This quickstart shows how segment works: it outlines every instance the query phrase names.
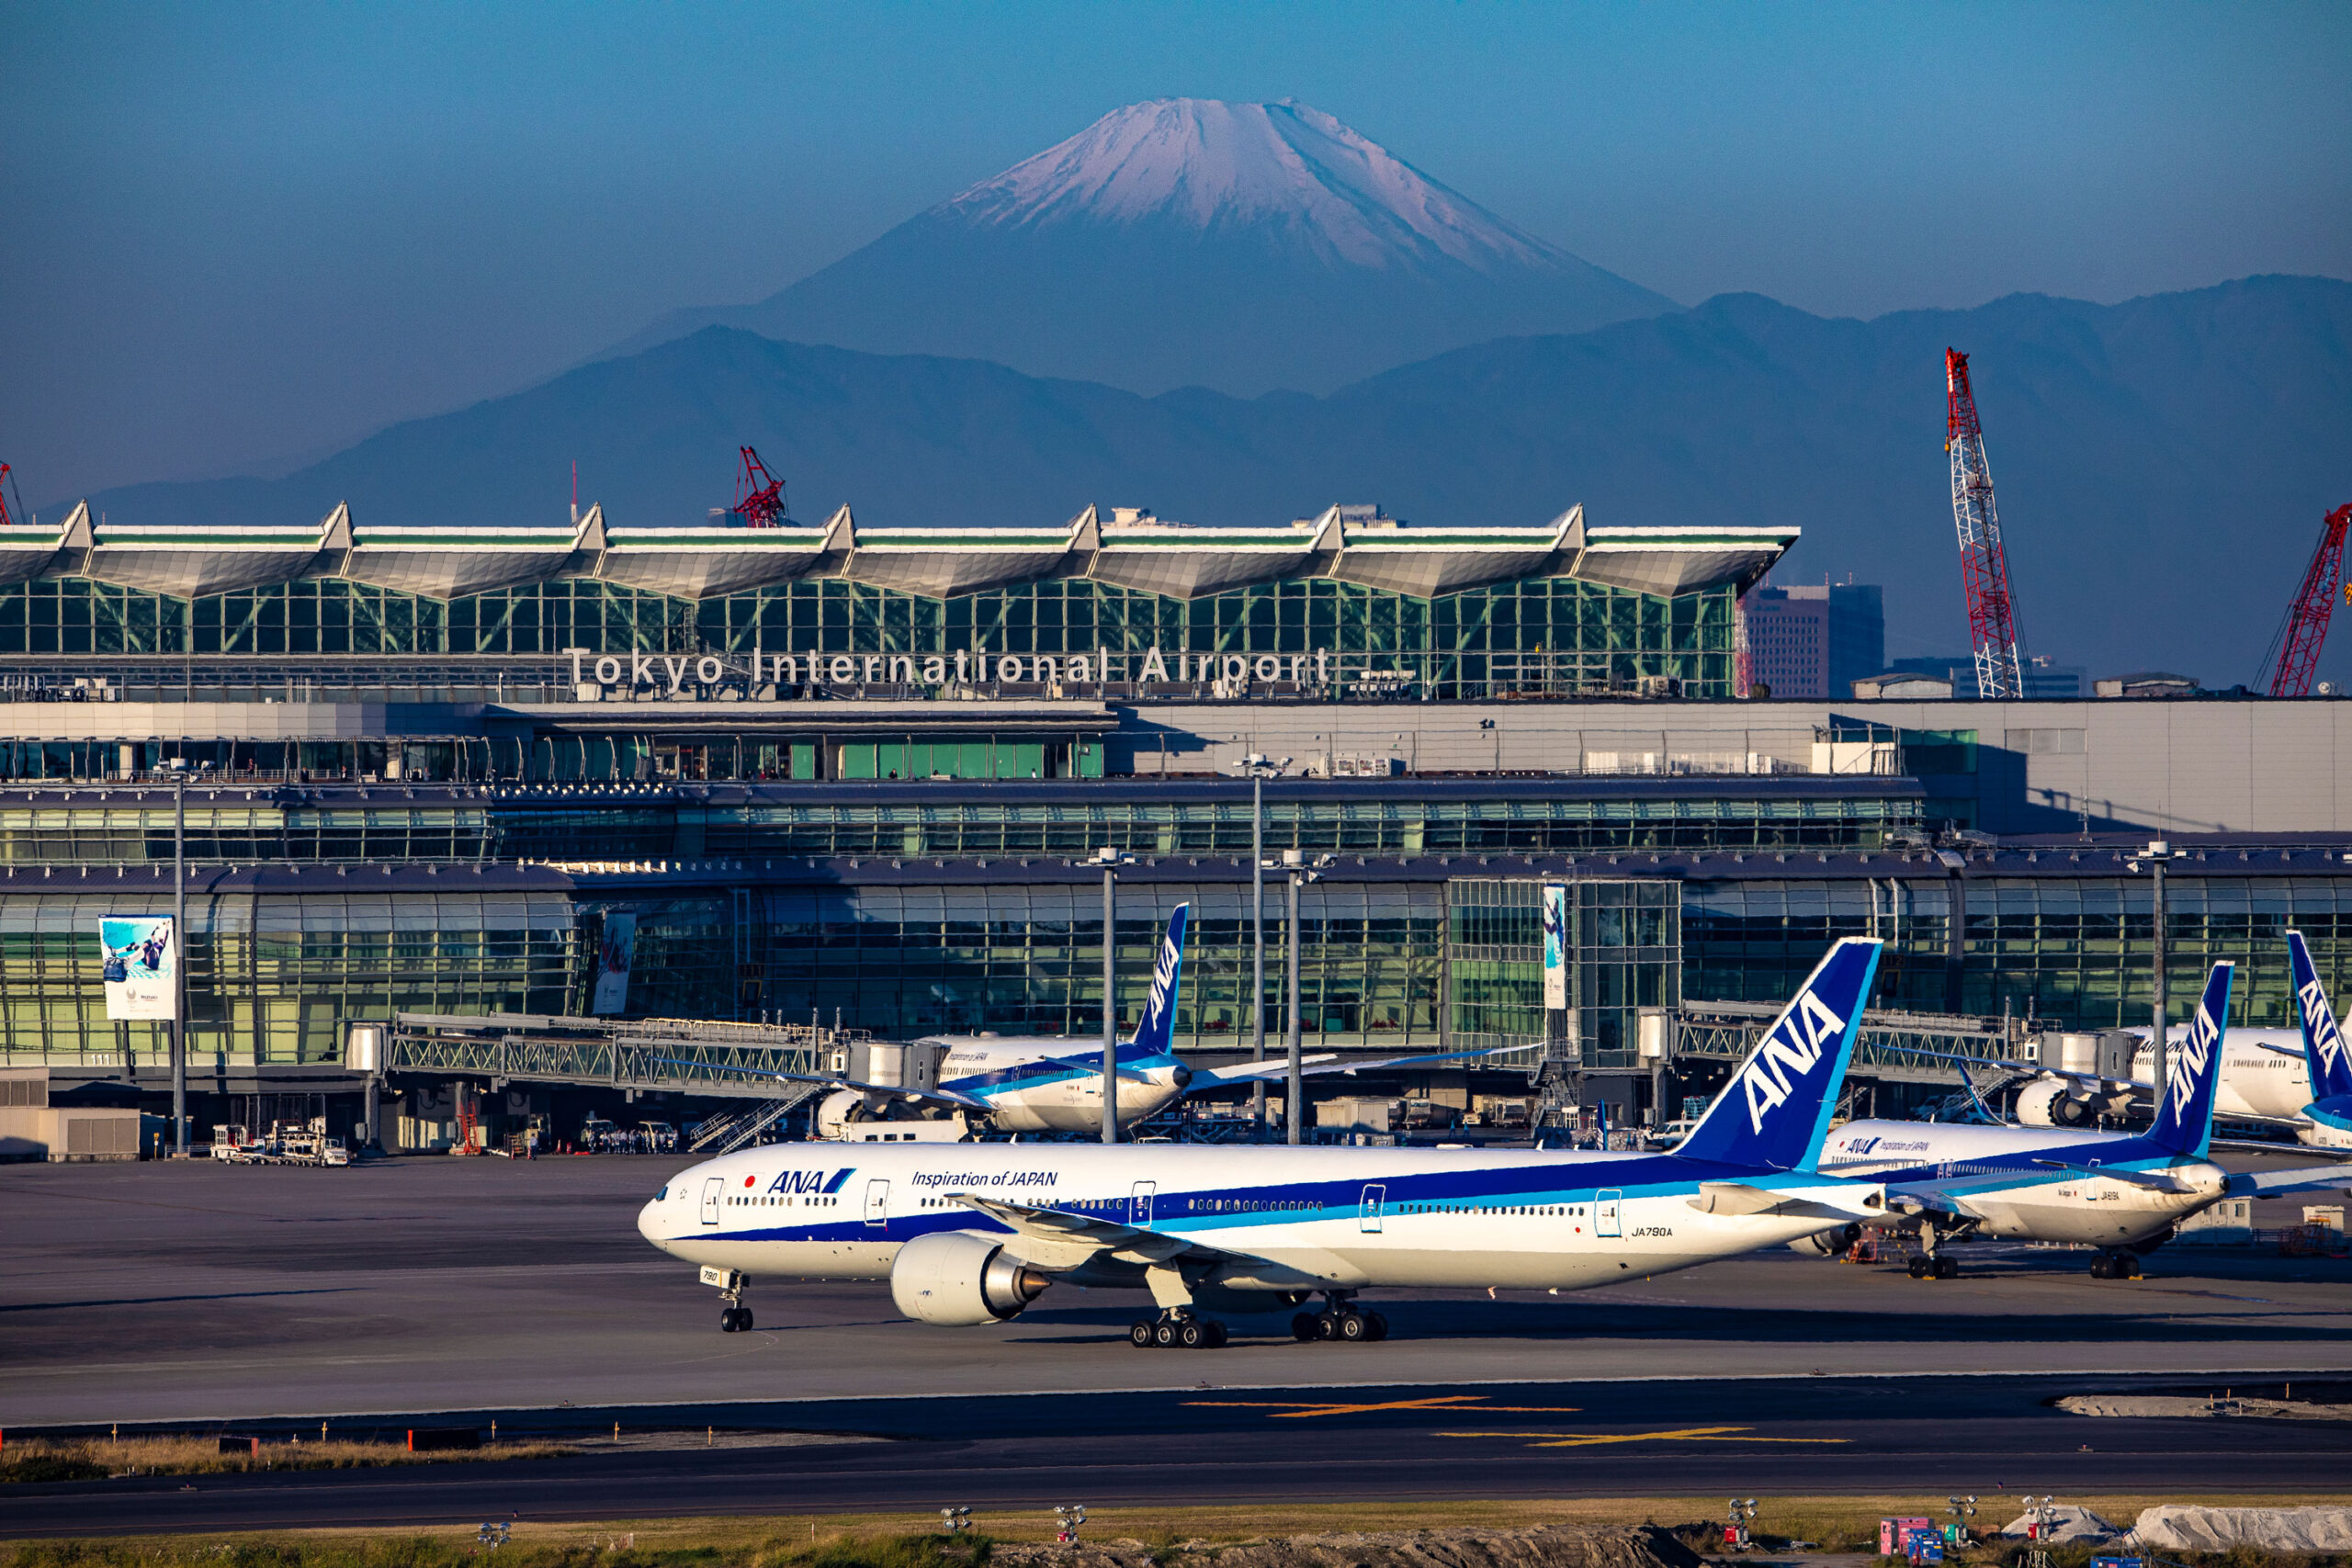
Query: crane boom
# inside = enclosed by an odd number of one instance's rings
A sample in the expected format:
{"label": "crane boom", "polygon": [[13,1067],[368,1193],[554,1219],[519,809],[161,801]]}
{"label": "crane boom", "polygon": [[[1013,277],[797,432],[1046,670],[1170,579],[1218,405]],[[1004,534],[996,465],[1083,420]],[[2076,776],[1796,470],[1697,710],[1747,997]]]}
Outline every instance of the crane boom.
{"label": "crane boom", "polygon": [[2352,525],[2352,502],[2329,512],[2298,592],[2274,646],[2276,657],[2268,684],[2270,696],[2308,696],[2331,622],[2342,577],[2342,565],[2348,525]]}
{"label": "crane boom", "polygon": [[1991,480],[1964,354],[1947,348],[1948,439],[1952,502],[1980,698],[2017,698],[2026,695],[2018,631]]}
{"label": "crane boom", "polygon": [[783,495],[783,480],[769,474],[753,447],[746,446],[740,448],[740,465],[736,501],[730,510],[743,518],[745,525],[752,527],[773,527],[778,525],[787,513]]}

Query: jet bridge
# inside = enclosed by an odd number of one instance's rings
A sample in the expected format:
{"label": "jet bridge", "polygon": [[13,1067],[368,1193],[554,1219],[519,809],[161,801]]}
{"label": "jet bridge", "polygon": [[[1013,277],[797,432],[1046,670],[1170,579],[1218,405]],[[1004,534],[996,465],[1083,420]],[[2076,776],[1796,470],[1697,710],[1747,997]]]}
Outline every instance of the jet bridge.
{"label": "jet bridge", "polygon": [[[1865,1010],[1849,1069],[1849,1078],[1914,1084],[1953,1083],[1958,1064],[1942,1057],[1960,1057],[1984,1062],[1982,1071],[2004,1077],[2009,1070],[1992,1066],[1995,1059],[2038,1060],[2038,1035],[2055,1027],[2038,1019],[1924,1013],[1888,1010]],[[1665,1032],[1663,1055],[1670,1060],[1696,1057],[1735,1062],[1747,1055],[1784,1007],[1780,1003],[1686,1000],[1679,1009],[1645,1010],[1643,1020],[1645,1055],[1653,1055],[1653,1030]]]}
{"label": "jet bridge", "polygon": [[385,1073],[608,1088],[797,1103],[826,1086],[779,1080],[774,1074],[846,1076],[872,1044],[868,1032],[810,1025],[744,1023],[683,1020],[612,1020],[505,1013],[458,1015],[400,1012],[388,1033],[379,1070]]}

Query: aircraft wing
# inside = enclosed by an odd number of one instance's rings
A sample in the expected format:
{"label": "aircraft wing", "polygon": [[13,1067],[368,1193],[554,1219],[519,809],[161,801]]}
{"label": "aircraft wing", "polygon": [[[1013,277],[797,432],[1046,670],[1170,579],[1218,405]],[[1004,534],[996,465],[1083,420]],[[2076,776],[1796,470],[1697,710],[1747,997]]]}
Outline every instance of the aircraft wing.
{"label": "aircraft wing", "polygon": [[2230,1152],[2256,1153],[2278,1155],[2291,1153],[2302,1156],[2323,1159],[2352,1160],[2352,1149],[2337,1149],[2253,1140],[2229,1140],[2214,1139],[2210,1145],[2213,1149]]}
{"label": "aircraft wing", "polygon": [[1818,1219],[1832,1222],[1873,1221],[1884,1218],[1883,1211],[1858,1207],[1849,1210],[1739,1181],[1702,1181],[1698,1196],[1686,1200],[1690,1207],[1703,1213],[1747,1216],[1762,1214]]}
{"label": "aircraft wing", "polygon": [[1972,1222],[1983,1219],[1981,1212],[1931,1181],[1887,1185],[1887,1210],[1892,1213],[1916,1218],[1933,1217],[1953,1222]]}
{"label": "aircraft wing", "polygon": [[2352,1168],[2339,1164],[2269,1171],[2232,1173],[2226,1193],[2233,1197],[2273,1197],[2352,1189]]}
{"label": "aircraft wing", "polygon": [[981,1112],[992,1110],[987,1101],[949,1089],[922,1090],[868,1083],[837,1076],[715,1068],[713,1064],[656,1058],[664,1064],[710,1070],[730,1070],[741,1077],[823,1085]]}
{"label": "aircraft wing", "polygon": [[[1303,1058],[1303,1076],[1346,1074],[1406,1066],[1422,1066],[1499,1055],[1526,1048],[1508,1046],[1454,1053],[1426,1054],[1369,1059],[1342,1059],[1333,1053]],[[1285,1077],[1288,1071],[1286,1060],[1266,1060],[1216,1069],[1193,1069],[1186,1086],[1188,1090],[1257,1082]]]}
{"label": "aircraft wing", "polygon": [[1938,1051],[1917,1046],[1901,1046],[1900,1053],[1964,1065],[2003,1069],[2014,1072],[2062,1078],[2103,1089],[2124,1089],[2153,1093],[2152,1086],[2142,1080],[2071,1070],[2022,1060],[1975,1056]]}
{"label": "aircraft wing", "polygon": [[1180,1262],[1237,1262],[1263,1267],[1267,1260],[1203,1245],[1187,1238],[1092,1215],[964,1193],[947,1193],[946,1197],[998,1221],[1043,1250],[1031,1260],[1046,1269],[1077,1267],[1099,1255],[1109,1254],[1125,1261],[1161,1264]]}

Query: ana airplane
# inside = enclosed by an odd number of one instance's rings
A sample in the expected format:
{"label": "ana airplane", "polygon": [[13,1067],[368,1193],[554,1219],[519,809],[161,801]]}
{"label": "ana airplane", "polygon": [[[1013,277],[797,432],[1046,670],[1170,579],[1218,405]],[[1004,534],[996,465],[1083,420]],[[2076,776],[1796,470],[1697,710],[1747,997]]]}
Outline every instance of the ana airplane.
{"label": "ana airplane", "polygon": [[[815,1076],[775,1075],[805,1081],[842,1085],[815,1110],[814,1123],[821,1137],[856,1142],[954,1142],[965,1137],[975,1121],[1003,1133],[1095,1132],[1102,1125],[1102,1050],[1099,1037],[933,1035],[913,1043],[944,1048],[935,1087],[924,1089]],[[1172,912],[1159,950],[1146,1008],[1130,1036],[1117,1049],[1117,1119],[1123,1128],[1159,1113],[1187,1094],[1276,1079],[1287,1074],[1286,1061],[1270,1059],[1217,1069],[1190,1067],[1172,1052],[1176,1001],[1190,908],[1182,904]],[[1357,1060],[1321,1053],[1306,1058],[1307,1076],[1456,1062],[1494,1052],[1464,1052]],[[927,1119],[889,1116],[892,1107],[941,1113]]]}
{"label": "ana airplane", "polygon": [[1576,1289],[1697,1265],[1877,1216],[1884,1201],[1879,1184],[1829,1178],[1815,1168],[1881,949],[1876,940],[1849,939],[1833,947],[1687,1140],[1671,1154],[1155,1145],[775,1145],[727,1155],[681,1171],[639,1213],[639,1233],[723,1291],[722,1329],[751,1327],[743,1293],[752,1277],[888,1279],[899,1310],[927,1324],[975,1326],[1013,1318],[1056,1283],[1147,1290],[1159,1309],[1130,1327],[1136,1346],[1216,1347],[1226,1340],[1224,1325],[1204,1314],[1293,1311],[1317,1293],[1326,1304],[1290,1322],[1299,1339],[1378,1340],[1385,1319],[1353,1304],[1357,1292],[1381,1286],[1498,1286]]}
{"label": "ana airplane", "polygon": [[[2305,997],[2315,995],[2321,1009],[2326,1004],[2301,932],[2290,931],[2290,962],[2301,963],[2295,981],[2300,1028],[2290,1030],[2232,1029],[2221,1057],[2215,1103],[2216,1119],[2290,1132],[2306,1145],[2328,1147],[2352,1146],[2352,1134],[2329,1130],[2311,1115],[2311,1107],[2331,1092],[2319,1086],[2324,1067],[2303,1015]],[[2112,1077],[2021,1061],[1946,1058],[2033,1076],[2014,1099],[2017,1120],[2029,1126],[2084,1128],[2104,1116],[2121,1117],[2152,1097],[2153,1055],[2144,1031],[2136,1032],[2130,1077]],[[2195,1025],[2188,1022],[2167,1029],[2168,1055],[2185,1047]],[[2343,1073],[2344,1045],[2331,1034],[2333,1057]],[[2345,1072],[2342,1082],[2352,1088],[2352,1072]],[[2297,947],[2303,947],[2300,961],[2290,957]],[[2260,1147],[2223,1143],[2223,1147]]]}
{"label": "ana airplane", "polygon": [[2299,1112],[2298,1137],[2304,1144],[2332,1149],[2352,1149],[2352,1064],[2328,998],[2301,932],[2291,930],[2286,933],[2311,1100]]}
{"label": "ana airplane", "polygon": [[1917,1229],[1928,1250],[1910,1264],[1912,1278],[1951,1279],[1960,1273],[1958,1260],[1939,1250],[1945,1242],[1984,1237],[2092,1244],[2102,1249],[2089,1268],[2096,1279],[2141,1278],[2140,1257],[2167,1241],[2181,1220],[2227,1196],[2278,1195],[2339,1185],[2347,1179],[2341,1168],[2232,1175],[2207,1157],[2233,964],[2214,964],[2188,1033],[2174,1058],[2167,1090],[2147,1132],[2132,1134],[1868,1120],[1848,1122],[1831,1139],[1822,1163],[1824,1172],[1884,1181],[1889,1217],[1877,1223]]}

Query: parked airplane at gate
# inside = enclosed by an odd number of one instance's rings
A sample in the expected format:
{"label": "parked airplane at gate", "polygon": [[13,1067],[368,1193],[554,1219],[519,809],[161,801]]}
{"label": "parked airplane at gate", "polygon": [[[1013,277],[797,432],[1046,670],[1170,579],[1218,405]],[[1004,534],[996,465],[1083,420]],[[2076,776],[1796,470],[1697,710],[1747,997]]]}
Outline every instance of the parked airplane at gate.
{"label": "parked airplane at gate", "polygon": [[[2327,1004],[2301,932],[2287,933],[2294,965],[2299,1028],[2290,1030],[2237,1028],[2230,1031],[2221,1056],[2215,1102],[2216,1119],[2289,1131],[2308,1146],[2352,1148],[2352,1129],[2331,1128],[2312,1114],[2312,1106],[2333,1096],[2352,1095],[2352,1067],[2346,1066],[2344,1043],[2331,1032],[2334,1069],[2326,1067],[2313,1043],[2304,1002],[2312,996],[2323,1010]],[[2044,1127],[2084,1127],[2104,1115],[2120,1116],[2152,1095],[2153,1057],[2143,1031],[2137,1032],[2130,1077],[2116,1077],[2019,1061],[1964,1059],[1970,1063],[2034,1075],[2015,1097],[2016,1116],[2022,1124]],[[2169,1056],[2188,1044],[2194,1024],[2173,1025],[2166,1032]],[[2324,1088],[2322,1079],[2332,1070],[2339,1075],[2335,1089]]]}
{"label": "parked airplane at gate", "polygon": [[2288,933],[2291,974],[2311,1098],[2299,1113],[2298,1137],[2307,1145],[2352,1150],[2352,1066],[2332,1007],[2301,932],[2290,930]]}
{"label": "parked airplane at gate", "polygon": [[2225,1197],[2324,1190],[2348,1179],[2342,1168],[2232,1175],[2208,1157],[2233,964],[2215,964],[2187,1037],[2174,1056],[2167,1090],[2147,1132],[2132,1134],[1869,1120],[1848,1122],[1830,1141],[1821,1165],[1825,1172],[1884,1181],[1889,1218],[1876,1223],[1917,1228],[1928,1250],[1910,1264],[1913,1278],[1953,1278],[1959,1262],[1939,1250],[1943,1242],[1981,1237],[2094,1244],[2102,1249],[2089,1268],[2096,1279],[2140,1278],[2140,1257],[2168,1240],[2179,1221]]}
{"label": "parked airplane at gate", "polygon": [[1880,1215],[1884,1197],[1878,1183],[1830,1178],[1815,1168],[1882,944],[1850,938],[1832,948],[1685,1142],[1668,1154],[1149,1145],[779,1145],[728,1155],[683,1170],[639,1213],[640,1234],[723,1290],[722,1329],[752,1326],[743,1293],[752,1277],[888,1279],[899,1310],[925,1323],[970,1326],[1012,1319],[1056,1283],[1148,1290],[1159,1311],[1130,1327],[1136,1346],[1216,1347],[1226,1331],[1208,1313],[1285,1312],[1319,1293],[1325,1308],[1292,1318],[1298,1338],[1380,1339],[1385,1320],[1352,1304],[1358,1291],[1383,1286],[1583,1287],[1691,1267]]}
{"label": "parked airplane at gate", "polygon": [[[860,1142],[955,1142],[975,1120],[1002,1133],[1093,1132],[1101,1127],[1103,1053],[1098,1037],[933,1035],[913,1043],[945,1047],[934,1087],[930,1089],[814,1076],[775,1075],[802,1081],[842,1084],[818,1105],[813,1121],[821,1136]],[[1280,1078],[1288,1071],[1285,1060],[1258,1061],[1219,1069],[1191,1068],[1172,1052],[1175,1011],[1190,907],[1181,904],[1171,914],[1159,950],[1147,1005],[1131,1035],[1116,1049],[1119,1122],[1123,1128],[1160,1112],[1186,1094]],[[1307,1076],[1457,1062],[1496,1052],[1462,1052],[1360,1059],[1320,1054],[1306,1058]],[[946,1112],[946,1120],[883,1120],[893,1104]]]}

